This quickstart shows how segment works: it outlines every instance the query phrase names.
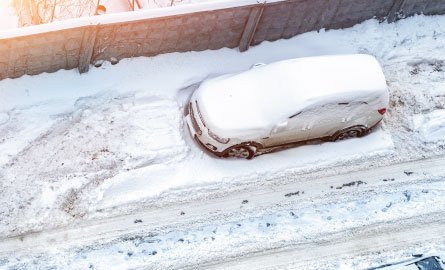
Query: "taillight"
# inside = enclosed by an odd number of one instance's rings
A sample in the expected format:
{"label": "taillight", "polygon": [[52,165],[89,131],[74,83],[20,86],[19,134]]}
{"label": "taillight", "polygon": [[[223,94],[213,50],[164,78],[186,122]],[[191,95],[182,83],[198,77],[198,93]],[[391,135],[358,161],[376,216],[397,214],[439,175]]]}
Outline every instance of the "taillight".
{"label": "taillight", "polygon": [[382,109],[378,109],[378,112],[382,115],[384,115],[386,112],[386,108],[380,108]]}

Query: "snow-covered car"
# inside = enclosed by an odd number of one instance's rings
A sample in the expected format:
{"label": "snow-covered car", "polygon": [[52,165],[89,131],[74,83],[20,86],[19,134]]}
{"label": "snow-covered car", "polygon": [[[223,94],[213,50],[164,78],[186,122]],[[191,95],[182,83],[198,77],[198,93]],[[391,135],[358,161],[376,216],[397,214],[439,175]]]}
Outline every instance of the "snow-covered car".
{"label": "snow-covered car", "polygon": [[438,256],[427,256],[429,257],[420,256],[420,257],[403,261],[402,262],[392,263],[376,267],[365,269],[368,270],[445,270],[445,266],[441,260]]}
{"label": "snow-covered car", "polygon": [[313,141],[334,141],[352,137],[359,137],[366,134],[381,121],[388,105],[389,97],[385,78],[380,65],[373,56],[361,54],[310,57],[286,60],[264,65],[255,65],[245,72],[224,75],[204,81],[191,97],[185,118],[192,136],[201,146],[220,157],[237,157],[249,159],[257,155]]}

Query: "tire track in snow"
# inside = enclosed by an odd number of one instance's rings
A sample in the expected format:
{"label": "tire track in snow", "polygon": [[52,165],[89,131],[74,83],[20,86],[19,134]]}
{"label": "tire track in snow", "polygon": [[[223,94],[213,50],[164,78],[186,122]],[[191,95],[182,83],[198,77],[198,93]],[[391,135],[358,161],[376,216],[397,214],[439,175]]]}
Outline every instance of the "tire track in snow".
{"label": "tire track in snow", "polygon": [[363,256],[373,253],[383,253],[386,251],[392,251],[412,249],[419,245],[426,246],[435,244],[440,245],[444,243],[445,235],[445,219],[442,212],[438,212],[433,214],[423,215],[408,219],[400,220],[396,222],[380,224],[356,229],[352,234],[351,231],[342,232],[331,236],[320,237],[317,241],[278,249],[259,252],[255,254],[244,254],[225,262],[215,262],[211,264],[195,266],[185,269],[212,269],[216,270],[227,269],[235,270],[240,269],[259,269],[263,270],[282,269],[332,269],[334,266],[327,267],[324,263],[336,261],[335,269],[340,266],[341,261],[350,260],[356,257]]}
{"label": "tire track in snow", "polygon": [[[138,233],[171,231],[176,228],[186,228],[211,223],[225,222],[248,215],[253,216],[292,205],[300,208],[321,202],[347,200],[371,192],[387,192],[405,187],[408,183],[415,184],[422,181],[435,182],[427,179],[440,179],[436,181],[445,180],[445,157],[436,158],[403,163],[334,176],[316,179],[310,178],[280,186],[266,187],[261,187],[257,190],[231,194],[226,197],[173,205],[160,208],[150,208],[133,214],[98,220],[92,220],[75,224],[68,227],[35,233],[26,234],[8,238],[0,239],[0,254],[4,255],[15,252],[45,249],[49,244],[53,247],[72,245],[87,244],[100,241],[104,241]],[[143,220],[144,222],[133,222],[136,220]],[[435,211],[433,206],[430,211]],[[360,185],[358,181],[363,181]]]}

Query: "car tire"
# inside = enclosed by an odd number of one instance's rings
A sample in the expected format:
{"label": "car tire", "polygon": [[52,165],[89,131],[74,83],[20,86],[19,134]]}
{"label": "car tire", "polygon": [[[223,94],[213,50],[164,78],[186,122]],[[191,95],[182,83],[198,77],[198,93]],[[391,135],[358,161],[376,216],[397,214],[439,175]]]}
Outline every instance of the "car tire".
{"label": "car tire", "polygon": [[243,145],[236,145],[234,146],[233,146],[224,151],[225,152],[223,156],[227,158],[237,158],[252,159],[255,154],[254,148],[253,150],[252,147]]}
{"label": "car tire", "polygon": [[338,141],[348,139],[348,138],[361,137],[365,135],[367,130],[365,128],[358,126],[354,126],[356,127],[352,127],[342,130],[341,130],[335,133],[332,138],[332,141]]}

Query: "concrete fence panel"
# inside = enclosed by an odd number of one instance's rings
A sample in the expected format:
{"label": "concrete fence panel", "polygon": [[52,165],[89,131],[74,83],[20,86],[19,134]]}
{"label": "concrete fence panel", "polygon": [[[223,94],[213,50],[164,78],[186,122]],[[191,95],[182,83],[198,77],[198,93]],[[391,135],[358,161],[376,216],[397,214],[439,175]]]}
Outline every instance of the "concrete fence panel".
{"label": "concrete fence panel", "polygon": [[198,51],[210,49],[218,49],[224,47],[234,48],[238,46],[246,24],[248,20],[252,7],[248,6],[232,9],[226,9],[160,18],[151,19],[127,23],[121,23],[106,25],[100,25],[97,32],[96,42],[91,60],[93,63],[102,60],[109,60],[112,56],[118,60],[136,56],[151,56],[163,53],[175,52]]}
{"label": "concrete fence panel", "polygon": [[368,19],[375,18],[392,22],[403,17],[421,13],[430,15],[437,14],[445,14],[445,0],[277,0],[261,3],[250,0],[242,2],[231,1],[232,6],[216,6],[210,3],[206,8],[198,10],[182,8],[182,12],[177,13],[171,12],[174,8],[165,14],[156,10],[160,15],[152,16],[150,12],[138,14],[136,19],[127,15],[118,21],[110,21],[108,15],[91,18],[85,24],[85,18],[72,21],[66,28],[54,29],[42,25],[41,31],[10,36],[0,35],[0,79],[19,77],[26,74],[33,75],[45,72],[52,72],[62,69],[78,68],[81,73],[88,71],[90,65],[109,60],[118,61],[125,58],[140,56],[152,56],[164,53],[175,52],[198,51],[227,47],[232,48],[239,47],[240,51],[245,51],[251,46],[262,42],[292,37],[298,34],[323,28],[332,29],[349,27]]}
{"label": "concrete fence panel", "polygon": [[[4,40],[0,40],[0,66],[0,79],[8,77],[15,78],[26,74],[33,75],[45,72],[53,72],[62,69],[72,69],[78,67],[80,51],[84,32],[84,28],[76,28],[67,30],[51,32],[43,34],[25,36]],[[3,66],[7,62],[7,67]]]}
{"label": "concrete fence panel", "polygon": [[400,9],[400,13],[403,17],[421,13],[428,15],[433,15],[444,14],[445,12],[445,0],[405,0],[402,5]]}

